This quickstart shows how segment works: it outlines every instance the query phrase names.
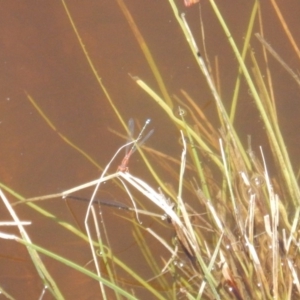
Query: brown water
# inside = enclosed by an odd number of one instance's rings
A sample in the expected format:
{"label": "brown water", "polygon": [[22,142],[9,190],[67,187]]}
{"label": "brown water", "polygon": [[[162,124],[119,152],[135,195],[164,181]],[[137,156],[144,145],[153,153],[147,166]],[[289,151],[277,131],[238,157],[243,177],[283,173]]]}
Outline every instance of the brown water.
{"label": "brown water", "polygon": [[[0,95],[0,181],[25,197],[30,197],[59,192],[100,176],[100,170],[71,148],[49,127],[26,98],[25,91],[29,93],[61,132],[102,166],[106,164],[124,141],[110,133],[107,128],[122,129],[88,65],[60,1],[6,1],[2,3],[0,13],[1,59],[0,78],[1,82]],[[103,82],[125,119],[132,117],[142,122],[147,118],[151,118],[155,132],[148,144],[170,155],[180,156],[181,148],[177,141],[178,133],[176,128],[171,128],[166,117],[152,100],[141,90],[127,74],[138,75],[157,91],[157,86],[143,55],[116,1],[87,1],[69,3],[69,8],[84,43]],[[187,90],[200,106],[205,104],[211,97],[171,12],[168,1],[142,1],[132,0],[126,2],[158,65],[170,94],[179,94],[180,87]],[[1,269],[0,286],[17,299],[37,299],[43,288],[43,284],[39,278],[23,246],[0,239],[0,265]],[[21,219],[32,220],[33,224],[28,231],[34,242],[83,265],[88,264],[91,258],[87,245],[71,233],[25,206],[21,205],[15,208]],[[280,122],[287,145],[294,161],[295,171],[299,168],[298,146],[300,142],[298,135],[300,106],[299,101],[299,88],[274,60],[270,58]],[[218,56],[220,66],[221,90],[224,99],[230,101],[237,71],[236,61],[207,1],[202,0],[202,11],[206,32],[206,46],[211,60]],[[104,209],[103,213],[115,252],[127,261],[132,267],[148,276],[147,271],[143,267],[143,259],[136,249],[131,236],[130,224],[116,215],[123,215],[134,218],[131,214]],[[45,263],[59,284],[67,299],[95,299],[99,293],[98,285],[92,280],[67,267],[63,267],[42,255]],[[294,70],[299,70],[299,60],[291,49],[268,1],[262,1],[265,35],[270,43]],[[262,123],[257,115],[251,98],[245,89],[237,118],[239,133],[246,139],[247,134],[253,135],[253,145],[265,144]],[[247,27],[252,1],[240,1],[231,4],[221,0],[218,4],[240,47]],[[82,229],[86,203],[70,203],[73,215],[64,201],[55,199],[39,204],[60,218]],[[300,34],[299,17],[300,5],[298,0],[288,0],[281,9],[298,44]],[[200,44],[199,6],[195,5],[186,10],[180,2],[179,7],[184,11]],[[128,201],[112,182],[101,190],[100,196]],[[131,171],[140,176],[147,177],[143,164],[137,157],[131,161]],[[139,286],[131,283],[138,297],[148,298]],[[260,60],[261,54],[258,42],[253,39],[252,44]],[[214,108],[211,104],[206,110],[209,119],[214,116]],[[2,206],[2,220],[10,219]],[[173,230],[166,228],[166,235],[171,238]],[[92,194],[90,190],[84,194],[88,197]],[[44,299],[52,299],[47,292]],[[116,161],[114,168],[120,163]]]}

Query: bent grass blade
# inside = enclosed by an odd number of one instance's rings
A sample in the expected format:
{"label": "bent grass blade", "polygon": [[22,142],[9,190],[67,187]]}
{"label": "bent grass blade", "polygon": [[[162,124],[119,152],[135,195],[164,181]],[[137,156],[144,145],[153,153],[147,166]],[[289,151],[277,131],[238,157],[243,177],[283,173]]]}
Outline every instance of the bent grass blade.
{"label": "bent grass blade", "polygon": [[[44,284],[44,285],[48,287],[50,292],[57,298],[60,299],[64,299],[64,298],[61,292],[56,283],[48,271],[41,258],[35,250],[30,247],[27,248],[27,249],[33,263],[40,277]],[[0,196],[2,200],[14,221],[17,225],[22,238],[21,240],[25,242],[29,245],[33,245],[31,240],[16,213],[13,209],[5,195],[1,189],[0,190]]]}

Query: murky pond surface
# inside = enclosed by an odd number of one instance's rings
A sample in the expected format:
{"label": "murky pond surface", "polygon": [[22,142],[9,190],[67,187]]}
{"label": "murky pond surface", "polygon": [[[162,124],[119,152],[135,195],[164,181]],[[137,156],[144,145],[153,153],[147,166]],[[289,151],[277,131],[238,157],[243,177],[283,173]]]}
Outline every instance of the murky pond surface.
{"label": "murky pond surface", "polygon": [[[62,3],[58,1],[4,1],[0,11],[1,61],[0,76],[1,85],[0,94],[0,181],[26,198],[61,192],[74,186],[96,179],[115,152],[125,141],[113,133],[110,129],[125,133],[92,71],[80,46]],[[133,118],[142,124],[148,118],[152,119],[151,127],[155,129],[155,133],[146,144],[178,159],[181,152],[178,130],[170,125],[166,116],[148,95],[140,89],[128,74],[140,77],[157,91],[157,84],[133,34],[116,1],[97,1],[89,0],[74,4],[70,0],[68,6],[82,40],[105,87],[125,120]],[[211,100],[211,96],[176,22],[167,1],[143,1],[131,0],[126,3],[158,66],[170,95],[180,95],[180,89],[186,90],[205,111],[217,128],[214,105],[207,105]],[[21,219],[33,221],[27,232],[35,243],[85,266],[91,265],[91,254],[86,242],[26,205],[20,204],[14,208]],[[43,285],[24,247],[11,241],[1,240],[0,263],[1,269],[0,286],[17,299],[37,299],[43,290]],[[299,88],[281,67],[273,59],[270,63],[280,124],[296,170],[300,163],[298,152],[300,119]],[[201,0],[201,10],[205,31],[206,50],[211,62],[218,58],[221,96],[230,104],[237,73],[237,63],[207,1]],[[112,247],[117,255],[128,262],[131,267],[150,278],[152,273],[143,267],[143,258],[132,235],[131,225],[127,219],[135,219],[134,214],[104,207],[102,213]],[[99,284],[89,278],[42,255],[42,259],[57,282],[67,299],[95,299],[99,292]],[[239,133],[245,142],[248,135],[252,135],[252,145],[265,145],[266,139],[262,125],[247,89],[243,87],[242,100],[239,104],[236,122]],[[289,45],[270,4],[262,3],[265,37],[272,46],[295,71],[299,69],[299,59]],[[252,5],[251,1],[237,1],[233,4],[217,1],[240,48],[245,35]],[[87,204],[59,198],[37,203],[60,219],[84,231],[83,221]],[[287,1],[281,9],[287,19],[295,37],[300,37],[299,14],[300,5],[298,1]],[[184,8],[183,1],[177,4],[184,11],[202,51],[203,49],[200,26],[199,5]],[[116,182],[109,182],[101,187],[98,197],[131,204],[127,195],[121,191]],[[138,154],[130,160],[130,171],[146,180],[149,174]],[[138,297],[145,297],[143,290],[137,283],[120,275],[120,282],[133,288]],[[55,126],[55,130],[49,126],[29,101],[26,92],[30,95]],[[92,163],[59,137],[59,133],[66,137],[89,155],[98,165]],[[262,60],[261,48],[258,41],[253,39],[251,43],[258,60]],[[160,228],[168,239],[172,238],[173,230],[167,223]],[[10,220],[6,209],[1,203],[1,220]],[[153,247],[162,256],[164,249],[152,240]],[[112,170],[116,170],[122,159],[122,155],[113,163]],[[88,189],[80,195],[89,198],[93,189]],[[17,229],[0,229],[4,231],[18,234]],[[149,226],[155,226],[146,218],[142,221]],[[165,182],[169,181],[168,174],[162,172]],[[10,194],[6,194],[12,203],[16,200]],[[43,299],[52,299],[47,291]],[[149,183],[155,183],[150,176]],[[171,182],[176,188],[177,182]]]}

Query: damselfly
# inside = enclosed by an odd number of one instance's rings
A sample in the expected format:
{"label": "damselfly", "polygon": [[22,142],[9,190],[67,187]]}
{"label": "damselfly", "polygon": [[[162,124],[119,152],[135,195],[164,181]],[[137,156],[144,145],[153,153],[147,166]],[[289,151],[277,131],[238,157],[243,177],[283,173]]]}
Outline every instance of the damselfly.
{"label": "damselfly", "polygon": [[129,137],[128,143],[129,143],[128,147],[126,147],[126,154],[123,159],[117,170],[123,172],[127,172],[128,170],[128,165],[129,159],[134,152],[135,152],[137,144],[140,146],[145,143],[146,140],[152,135],[154,131],[152,128],[143,138],[143,134],[147,126],[151,121],[150,119],[147,119],[137,138],[130,149],[129,151],[130,144],[130,140],[131,142],[133,140],[134,126],[134,122],[132,118],[131,118],[128,123]]}
{"label": "damselfly", "polygon": [[[112,207],[119,209],[131,211],[129,210],[133,210],[132,208],[126,205],[119,202],[117,202],[112,200],[108,200],[100,199],[102,200],[96,199],[95,199],[91,202],[93,203],[102,205]],[[81,201],[88,202],[91,200],[87,198],[70,195],[69,195],[64,198],[68,199],[77,200]]]}
{"label": "damselfly", "polygon": [[[162,219],[166,219],[165,215],[163,215],[156,213],[131,207],[125,204],[118,202],[114,200],[104,199],[99,199],[95,198],[91,203],[114,208],[116,208],[115,209],[128,211],[137,213]],[[90,199],[82,197],[70,195],[69,195],[64,198],[66,199],[76,200],[79,201],[88,202],[91,200]]]}

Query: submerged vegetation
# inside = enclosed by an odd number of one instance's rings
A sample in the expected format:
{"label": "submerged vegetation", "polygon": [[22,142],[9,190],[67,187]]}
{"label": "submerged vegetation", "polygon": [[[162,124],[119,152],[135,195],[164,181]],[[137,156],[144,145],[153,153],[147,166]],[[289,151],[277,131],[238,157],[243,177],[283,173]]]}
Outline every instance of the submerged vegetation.
{"label": "submerged vegetation", "polygon": [[[267,57],[272,54],[299,84],[299,78],[282,60],[264,39],[262,27],[256,35],[261,43],[265,60],[259,64],[250,46],[250,40],[255,37],[254,24],[261,26],[259,1],[254,1],[242,52],[238,48],[225,21],[214,0],[209,0],[239,65],[230,113],[226,110],[216,82],[223,80],[212,73],[206,53],[199,50],[185,16],[180,14],[174,0],[169,0],[172,11],[208,87],[217,110],[220,126],[216,129],[187,91],[181,90],[180,95],[171,98],[149,48],[133,19],[123,0],[117,0],[120,8],[127,20],[143,52],[159,86],[159,91],[154,90],[136,74],[131,79],[158,104],[157,109],[162,110],[171,124],[175,125],[180,133],[183,151],[179,165],[164,159],[152,149],[138,149],[149,171],[159,186],[159,191],[123,168],[114,173],[109,169],[111,162],[104,168],[100,178],[94,181],[58,194],[28,199],[23,198],[1,183],[2,189],[47,217],[56,218],[32,201],[57,197],[66,197],[88,186],[95,186],[86,214],[84,233],[61,221],[60,225],[82,238],[90,247],[94,268],[85,268],[33,243],[7,200],[6,204],[19,228],[22,238],[10,235],[1,234],[1,238],[10,238],[26,245],[32,260],[45,286],[57,299],[64,299],[58,283],[51,276],[39,255],[43,253],[99,282],[99,294],[104,299],[111,299],[111,289],[116,299],[137,299],[139,294],[134,288],[118,281],[118,269],[150,293],[149,299],[294,299],[300,295],[299,268],[299,233],[300,193],[298,183],[279,127],[276,106]],[[153,279],[144,278],[119,259],[110,248],[108,240],[92,204],[102,183],[115,179],[120,188],[124,189],[132,200],[134,214],[129,222],[145,259],[141,264],[146,265],[152,270]],[[234,122],[241,81],[245,81],[263,123],[276,170],[275,177],[268,170],[263,147],[252,144],[250,137],[247,145],[243,145],[238,135]],[[144,226],[140,220],[142,214],[147,213],[139,208],[141,204],[135,201],[139,193],[159,207],[161,214],[149,216],[163,227],[172,227],[176,235],[172,242],[158,232]],[[122,125],[127,130],[126,122],[98,75],[66,4],[62,1],[71,24],[93,73]],[[178,182],[178,192],[173,192],[159,175],[158,168],[165,170]],[[169,255],[158,255],[148,243],[145,233],[152,235],[165,249]],[[28,91],[27,97],[50,127],[55,131],[60,132],[40,108]],[[59,133],[60,137],[94,164],[92,159],[66,137]],[[293,47],[295,42],[282,16],[280,21]],[[105,264],[106,276],[102,271],[101,264]],[[121,147],[111,161],[120,153]],[[195,199],[194,204],[186,199]],[[275,7],[277,2],[271,1]]]}

